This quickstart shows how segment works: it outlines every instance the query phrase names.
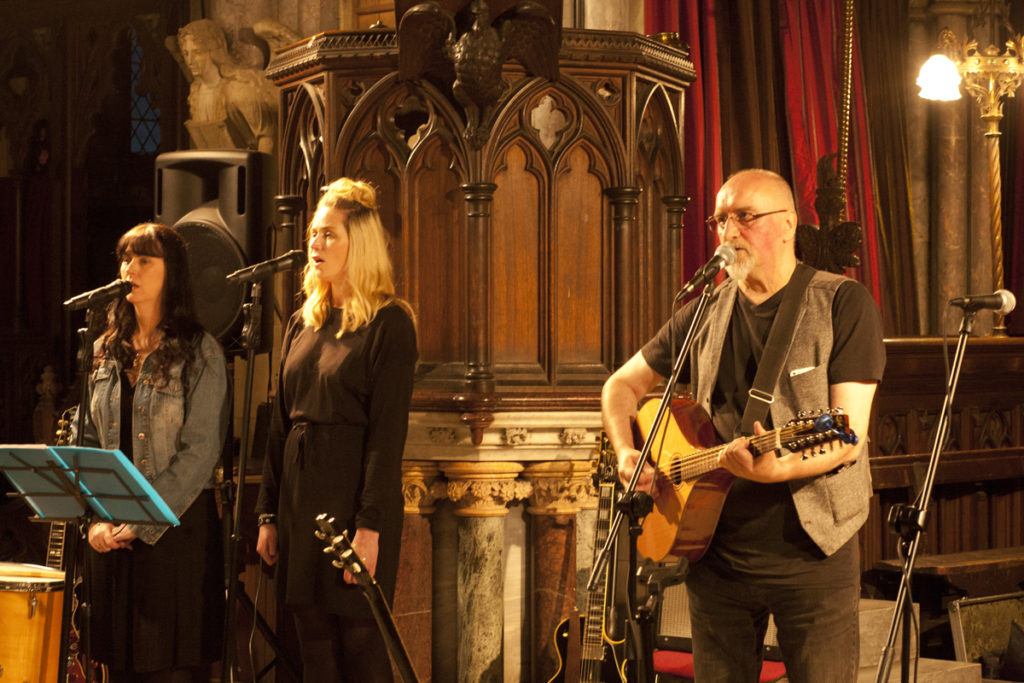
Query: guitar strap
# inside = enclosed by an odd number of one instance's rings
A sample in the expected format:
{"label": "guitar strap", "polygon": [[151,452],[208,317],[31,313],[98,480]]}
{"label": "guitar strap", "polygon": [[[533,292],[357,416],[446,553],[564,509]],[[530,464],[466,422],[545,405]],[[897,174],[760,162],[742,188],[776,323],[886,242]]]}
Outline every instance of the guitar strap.
{"label": "guitar strap", "polygon": [[754,433],[754,422],[759,421],[763,423],[769,408],[775,399],[773,392],[793,342],[796,323],[804,293],[815,272],[813,268],[799,262],[786,288],[765,344],[753,384],[750,390],[738,434],[750,436]]}

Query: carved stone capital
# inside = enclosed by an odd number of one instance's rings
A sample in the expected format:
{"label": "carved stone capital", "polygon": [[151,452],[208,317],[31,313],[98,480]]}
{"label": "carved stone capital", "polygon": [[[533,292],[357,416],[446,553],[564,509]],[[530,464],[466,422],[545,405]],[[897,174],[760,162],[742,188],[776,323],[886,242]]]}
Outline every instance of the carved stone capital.
{"label": "carved stone capital", "polygon": [[527,411],[471,411],[455,412],[433,411],[414,411],[410,413],[409,434],[406,443],[406,458],[416,461],[449,462],[540,462],[574,460],[591,461],[594,457],[594,446],[601,427],[601,420],[599,411],[538,409]]}
{"label": "carved stone capital", "polygon": [[530,484],[516,478],[523,469],[522,464],[507,462],[451,462],[441,464],[441,469],[448,479],[447,495],[456,505],[455,513],[460,516],[479,517],[504,516],[508,511],[506,505],[518,499],[526,499],[530,494]]}
{"label": "carved stone capital", "polygon": [[412,514],[429,515],[435,511],[434,502],[446,496],[446,483],[439,479],[440,471],[435,463],[419,461],[405,461],[402,465],[403,480],[402,487],[405,514]]}
{"label": "carved stone capital", "polygon": [[582,508],[595,507],[596,497],[591,477],[593,470],[592,463],[585,461],[559,461],[534,463],[527,466],[522,476],[533,485],[527,512],[537,515],[576,515]]}

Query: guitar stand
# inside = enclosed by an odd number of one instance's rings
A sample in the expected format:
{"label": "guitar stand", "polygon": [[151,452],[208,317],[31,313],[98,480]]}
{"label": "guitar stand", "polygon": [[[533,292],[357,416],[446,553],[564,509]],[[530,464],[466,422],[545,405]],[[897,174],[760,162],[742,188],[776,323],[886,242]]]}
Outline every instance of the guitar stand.
{"label": "guitar stand", "polygon": [[[629,515],[630,553],[630,578],[628,582],[629,601],[630,607],[627,618],[627,634],[635,644],[633,648],[637,667],[636,683],[648,683],[653,680],[653,638],[650,633],[652,622],[651,614],[634,614],[637,541],[641,533],[640,520],[653,509],[653,500],[649,494],[637,491],[637,485],[642,473],[642,463],[649,462],[652,450],[663,421],[671,406],[671,395],[681,374],[685,360],[694,340],[699,325],[715,287],[713,280],[704,287],[695,307],[693,318],[675,360],[672,373],[666,382],[665,390],[648,435],[641,449],[638,464],[620,499],[617,511],[610,526],[608,539],[596,556],[587,587],[588,591],[593,590],[605,563],[609,561],[610,552],[619,531],[624,516]],[[641,631],[640,622],[644,622],[645,635]]]}
{"label": "guitar stand", "polygon": [[627,594],[628,607],[626,619],[627,649],[626,658],[634,661],[637,683],[647,683],[653,680],[653,611],[648,608],[648,602],[641,606],[637,606],[637,582],[634,577],[638,577],[637,540],[642,532],[641,522],[653,508],[653,498],[645,492],[633,490],[624,494],[616,504],[617,510],[628,519],[629,547]]}

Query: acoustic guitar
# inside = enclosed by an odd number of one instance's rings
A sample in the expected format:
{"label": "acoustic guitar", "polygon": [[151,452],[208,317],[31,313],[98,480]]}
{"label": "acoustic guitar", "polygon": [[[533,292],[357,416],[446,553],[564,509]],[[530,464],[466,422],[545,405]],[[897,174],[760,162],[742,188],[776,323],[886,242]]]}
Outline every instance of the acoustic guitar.
{"label": "acoustic guitar", "polygon": [[[616,641],[608,634],[608,588],[611,578],[612,557],[605,563],[603,573],[587,596],[587,606],[585,615],[574,614],[560,623],[554,633],[559,656],[559,669],[549,683],[625,683],[624,637]],[[595,479],[599,494],[597,516],[595,527],[594,558],[607,541],[614,512],[615,493],[617,477],[613,450],[603,432]],[[579,663],[574,657],[579,652]]]}
{"label": "acoustic guitar", "polygon": [[[710,419],[701,406],[689,401],[676,399],[654,438],[651,451],[653,459],[660,451],[659,478],[664,480],[655,489],[653,511],[645,517],[637,546],[642,555],[654,561],[661,561],[667,556],[684,557],[693,563],[704,555],[712,539],[724,502],[735,476],[716,464],[726,445],[702,446],[718,441]],[[848,417],[840,408],[803,412],[783,426],[750,438],[750,449],[755,455],[784,448],[812,457],[838,441],[847,444],[857,444],[858,438],[849,427]],[[635,440],[639,449],[652,428],[660,401],[651,399],[642,405],[637,414]]]}
{"label": "acoustic guitar", "polygon": [[334,528],[334,517],[328,518],[327,514],[319,514],[316,519],[318,529],[315,533],[316,537],[326,544],[324,552],[333,556],[332,565],[339,569],[348,571],[354,578],[367,600],[395,667],[404,683],[418,683],[418,679],[412,666],[411,660],[398,632],[393,616],[379,585],[367,569],[353,547],[346,532],[337,533]]}

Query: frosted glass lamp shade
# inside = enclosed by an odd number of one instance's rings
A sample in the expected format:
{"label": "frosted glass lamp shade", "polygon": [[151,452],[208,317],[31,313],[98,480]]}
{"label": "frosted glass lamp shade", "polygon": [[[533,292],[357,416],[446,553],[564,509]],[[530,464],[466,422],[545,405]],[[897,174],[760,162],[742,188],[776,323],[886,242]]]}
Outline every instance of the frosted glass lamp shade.
{"label": "frosted glass lamp shade", "polygon": [[916,83],[921,89],[919,96],[925,99],[945,101],[957,100],[961,98],[961,93],[959,87],[960,75],[955,64],[947,57],[943,55],[932,55],[922,66]]}

